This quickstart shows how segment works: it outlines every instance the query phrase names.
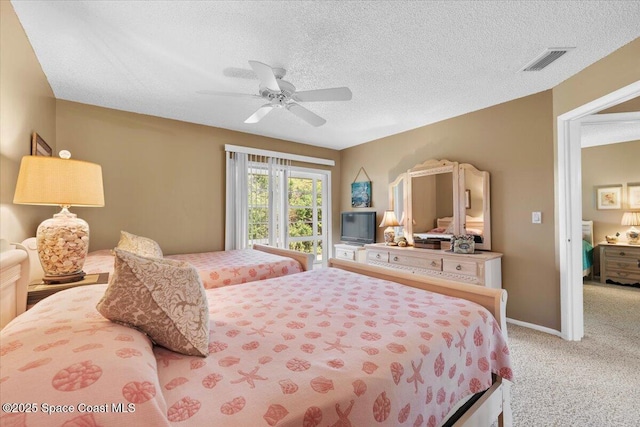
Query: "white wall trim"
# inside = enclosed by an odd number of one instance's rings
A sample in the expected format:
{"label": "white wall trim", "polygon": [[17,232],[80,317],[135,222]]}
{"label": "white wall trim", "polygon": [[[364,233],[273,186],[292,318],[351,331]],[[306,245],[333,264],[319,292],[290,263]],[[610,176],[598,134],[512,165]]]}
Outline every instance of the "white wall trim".
{"label": "white wall trim", "polygon": [[561,315],[561,336],[568,340],[581,340],[584,335],[581,241],[582,208],[581,149],[581,120],[587,116],[640,96],[640,81],[631,84],[561,115],[557,119],[557,144],[556,148],[557,160],[555,170],[555,204],[557,232],[557,244],[556,249],[559,262],[560,275]]}
{"label": "white wall trim", "polygon": [[308,163],[330,166],[335,166],[335,162],[334,160],[293,154],[273,151],[233,145],[225,144],[225,151],[230,152],[236,152],[269,157],[275,157],[283,159]]}
{"label": "white wall trim", "polygon": [[556,330],[538,325],[509,318],[505,320],[509,323],[519,326],[524,327],[535,330],[555,336],[562,337],[561,332]]}

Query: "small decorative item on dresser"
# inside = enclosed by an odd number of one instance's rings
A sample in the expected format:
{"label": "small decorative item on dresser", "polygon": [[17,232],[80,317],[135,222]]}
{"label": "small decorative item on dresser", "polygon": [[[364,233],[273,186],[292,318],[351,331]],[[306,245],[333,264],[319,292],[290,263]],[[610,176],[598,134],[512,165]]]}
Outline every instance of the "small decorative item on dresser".
{"label": "small decorative item on dresser", "polygon": [[631,226],[626,233],[627,240],[629,244],[637,245],[640,244],[640,231],[633,226],[640,225],[640,212],[625,212],[622,218],[621,225],[626,225]]}
{"label": "small decorative item on dresser", "polygon": [[618,232],[614,235],[605,235],[605,238],[608,244],[609,243],[613,244],[617,243],[618,239],[618,238],[620,235],[620,233]]}
{"label": "small decorative item on dresser", "polygon": [[475,241],[473,235],[455,235],[451,237],[451,244],[453,253],[467,254],[471,254],[475,252]]}
{"label": "small decorative item on dresser", "polygon": [[402,236],[395,238],[395,243],[400,247],[404,247],[408,246],[408,243],[406,238]]}

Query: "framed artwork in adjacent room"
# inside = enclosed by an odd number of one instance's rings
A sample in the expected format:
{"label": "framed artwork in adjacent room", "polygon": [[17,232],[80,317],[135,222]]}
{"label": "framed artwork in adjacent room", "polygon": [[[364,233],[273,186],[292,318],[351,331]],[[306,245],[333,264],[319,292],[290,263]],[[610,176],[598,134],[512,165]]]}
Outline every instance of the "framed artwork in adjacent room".
{"label": "framed artwork in adjacent room", "polygon": [[614,186],[600,187],[596,189],[596,205],[597,209],[601,210],[614,209],[622,209],[621,197],[622,199],[622,185],[619,186]]}
{"label": "framed artwork in adjacent room", "polygon": [[628,204],[630,209],[640,209],[640,183],[627,183],[628,200]]}

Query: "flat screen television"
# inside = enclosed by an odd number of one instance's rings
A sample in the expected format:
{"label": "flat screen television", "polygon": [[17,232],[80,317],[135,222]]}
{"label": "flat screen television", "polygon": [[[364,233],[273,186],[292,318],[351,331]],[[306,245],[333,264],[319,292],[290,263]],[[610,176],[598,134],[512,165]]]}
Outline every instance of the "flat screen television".
{"label": "flat screen television", "polygon": [[348,244],[359,245],[369,244],[375,242],[376,228],[376,211],[371,211],[355,212],[341,212],[341,241]]}

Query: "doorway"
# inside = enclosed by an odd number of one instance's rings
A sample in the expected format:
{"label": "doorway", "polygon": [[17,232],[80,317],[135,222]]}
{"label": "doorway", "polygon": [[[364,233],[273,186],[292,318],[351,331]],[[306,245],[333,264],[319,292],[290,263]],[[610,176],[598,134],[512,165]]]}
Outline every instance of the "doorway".
{"label": "doorway", "polygon": [[555,195],[556,201],[557,247],[560,271],[561,299],[561,335],[564,339],[578,341],[584,336],[584,309],[583,304],[581,244],[582,200],[581,144],[580,125],[585,117],[634,98],[640,96],[640,80],[557,117],[557,145],[556,188]]}

